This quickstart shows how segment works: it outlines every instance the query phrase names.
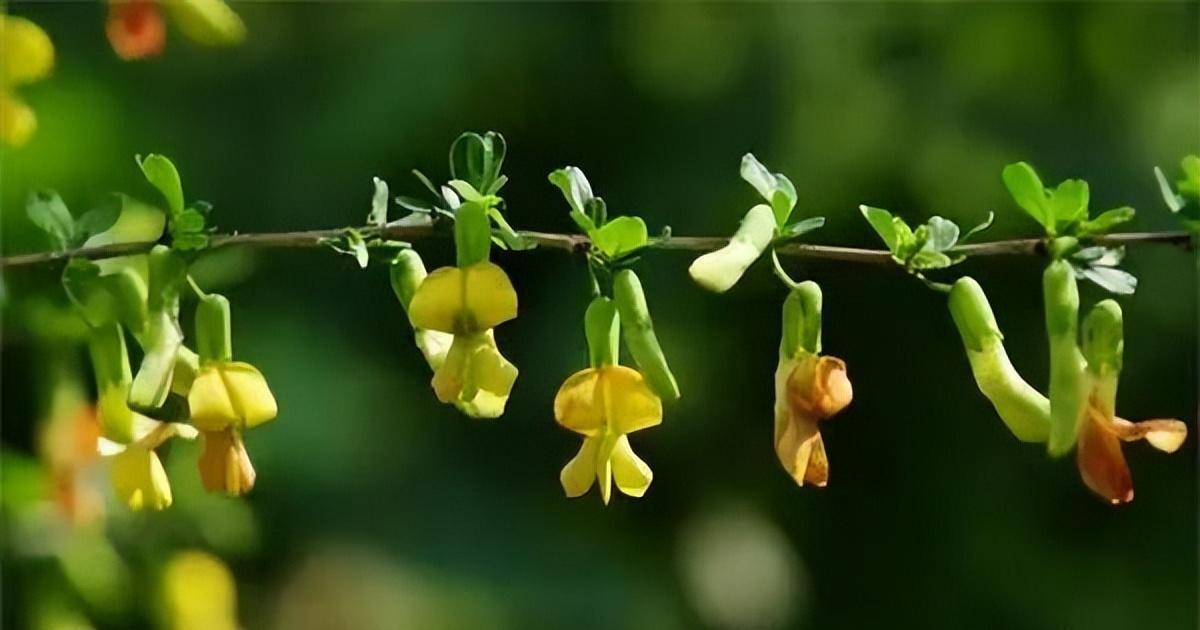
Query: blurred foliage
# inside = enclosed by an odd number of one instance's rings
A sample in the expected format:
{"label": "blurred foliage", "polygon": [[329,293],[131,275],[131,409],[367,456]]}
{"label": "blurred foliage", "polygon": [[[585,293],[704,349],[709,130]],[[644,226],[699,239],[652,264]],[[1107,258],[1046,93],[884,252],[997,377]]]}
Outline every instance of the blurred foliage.
{"label": "blurred foliage", "polygon": [[[817,279],[825,289],[825,347],[850,365],[856,401],[821,430],[833,463],[829,488],[798,490],[771,454],[772,377],[781,289],[759,264],[726,296],[708,295],[687,281],[685,253],[652,252],[640,264],[660,339],[684,394],[664,426],[638,444],[657,474],[653,489],[641,500],[565,501],[556,474],[578,445],[554,424],[550,403],[557,387],[587,356],[578,324],[590,297],[584,261],[556,251],[496,252],[521,297],[522,313],[496,336],[523,374],[501,421],[469,421],[429,396],[427,369],[381,268],[358,273],[353,260],[324,251],[212,252],[208,272],[238,306],[235,346],[269,377],[281,408],[278,421],[247,437],[261,480],[244,502],[203,494],[189,443],[174,446],[165,463],[175,483],[175,506],[165,513],[130,515],[108,497],[108,521],[65,536],[26,515],[43,513],[38,439],[58,384],[79,378],[83,356],[53,332],[70,328],[55,267],[8,270],[3,276],[4,625],[64,627],[86,615],[100,627],[146,627],[162,620],[162,572],[180,548],[201,548],[225,558],[237,580],[239,622],[246,627],[820,627],[1191,628],[1197,616],[1196,445],[1169,459],[1130,448],[1139,498],[1116,511],[1083,490],[1072,466],[1014,442],[976,390],[943,301],[898,272],[818,262],[788,265],[794,277]],[[1086,178],[1095,208],[1136,207],[1130,230],[1176,229],[1151,168],[1170,169],[1200,145],[1200,10],[1195,3],[488,5],[249,3],[237,6],[248,36],[237,49],[205,49],[180,38],[155,61],[121,63],[105,41],[105,4],[9,2],[9,10],[45,28],[56,48],[55,74],[20,91],[39,119],[37,134],[21,149],[0,154],[0,244],[8,254],[51,247],[23,212],[29,191],[52,187],[84,209],[113,189],[150,196],[131,157],[156,151],[172,156],[191,190],[218,208],[209,219],[221,232],[329,228],[361,222],[374,175],[394,183],[393,194],[419,195],[410,168],[446,180],[445,147],[463,129],[497,129],[508,138],[506,218],[517,227],[566,232],[572,224],[545,174],[575,163],[624,207],[679,234],[725,234],[746,209],[738,158],[750,150],[795,183],[800,216],[827,216],[814,241],[875,247],[877,238],[856,209],[860,203],[885,208],[917,226],[936,214],[965,227],[996,211],[987,239],[1034,235],[999,178],[1003,165],[1028,159],[1048,181]],[[1154,414],[1196,419],[1197,278],[1189,253],[1143,246],[1129,251],[1124,265],[1141,280],[1137,294],[1124,299],[1127,348],[1121,399],[1133,418]],[[930,273],[942,280],[967,272],[987,287],[1004,331],[1027,343],[1009,348],[1014,363],[1034,385],[1048,380],[1036,258],[990,258]],[[418,244],[433,267],[453,261],[449,242]],[[1104,294],[1083,285],[1085,305]]]}

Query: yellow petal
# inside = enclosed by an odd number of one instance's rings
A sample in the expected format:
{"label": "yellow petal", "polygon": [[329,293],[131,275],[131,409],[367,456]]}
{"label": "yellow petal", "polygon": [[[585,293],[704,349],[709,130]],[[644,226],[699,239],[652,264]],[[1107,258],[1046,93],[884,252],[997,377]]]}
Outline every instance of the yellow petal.
{"label": "yellow petal", "polygon": [[275,418],[278,411],[276,402],[261,372],[252,365],[241,362],[232,362],[221,365],[220,369],[234,409],[244,428],[252,428]]}
{"label": "yellow petal", "polygon": [[440,402],[447,403],[457,400],[463,388],[464,372],[469,354],[473,348],[472,341],[466,337],[455,336],[442,364],[436,370],[431,382],[433,388]]}
{"label": "yellow petal", "polygon": [[483,262],[465,268],[443,267],[429,274],[418,288],[409,307],[410,322],[416,328],[459,334],[470,334],[484,331],[517,316],[517,297],[510,280],[502,269],[490,262]]}
{"label": "yellow petal", "polygon": [[223,379],[216,365],[209,365],[202,368],[197,374],[188,395],[188,399],[191,421],[194,426],[203,431],[221,431],[236,421],[236,413]]}
{"label": "yellow petal", "polygon": [[134,443],[113,458],[111,473],[114,489],[119,498],[135,511],[148,507],[157,511],[170,506],[172,502],[171,490],[167,476],[160,460],[154,452]]}
{"label": "yellow petal", "polygon": [[502,397],[508,397],[511,391],[518,374],[518,369],[501,355],[493,340],[489,337],[488,342],[480,345],[469,359],[468,368],[471,374],[471,379],[475,387]]}
{"label": "yellow petal", "polygon": [[0,15],[0,83],[5,86],[22,84],[42,79],[50,73],[54,63],[54,47],[47,33],[33,22],[23,18],[4,15]]}
{"label": "yellow petal", "polygon": [[0,142],[8,146],[16,148],[25,145],[36,130],[37,122],[34,112],[24,102],[5,91],[0,91]]}
{"label": "yellow petal", "polygon": [[237,594],[233,576],[229,569],[217,558],[201,551],[184,551],[173,556],[163,572],[162,585],[163,608],[169,621],[168,627],[174,630],[235,630],[238,626],[236,615]]}
{"label": "yellow petal", "polygon": [[597,478],[597,452],[602,438],[596,437],[589,437],[584,439],[583,443],[577,454],[565,465],[560,474],[560,481],[567,497],[574,498],[585,495]]}
{"label": "yellow petal", "polygon": [[478,419],[492,419],[503,416],[509,396],[501,396],[479,389],[470,400],[455,399],[453,403],[461,412],[470,417]]}
{"label": "yellow petal", "polygon": [[554,403],[554,412],[556,421],[565,428],[586,435],[594,435],[605,426],[604,409],[596,403],[596,393],[600,375],[599,369],[590,368],[578,372],[567,378],[557,392]]}
{"label": "yellow petal", "polygon": [[617,433],[624,434],[660,424],[662,420],[662,406],[661,401],[646,384],[642,375],[635,370],[622,366],[614,365],[600,368],[602,388],[609,426]]}
{"label": "yellow petal", "polygon": [[612,456],[618,440],[614,434],[609,433],[598,439],[598,443],[596,466],[596,474],[602,499],[605,505],[610,502],[613,472]]}
{"label": "yellow petal", "polygon": [[614,480],[618,488],[627,495],[635,497],[642,497],[650,486],[653,476],[652,472],[648,465],[634,453],[626,436],[622,435],[617,441],[612,456],[612,467]]}
{"label": "yellow petal", "polygon": [[1168,453],[1176,452],[1187,438],[1187,427],[1183,422],[1173,419],[1161,419],[1132,422],[1119,418],[1114,418],[1112,427],[1117,436],[1124,441],[1135,441],[1143,438],[1154,447],[1159,450]]}

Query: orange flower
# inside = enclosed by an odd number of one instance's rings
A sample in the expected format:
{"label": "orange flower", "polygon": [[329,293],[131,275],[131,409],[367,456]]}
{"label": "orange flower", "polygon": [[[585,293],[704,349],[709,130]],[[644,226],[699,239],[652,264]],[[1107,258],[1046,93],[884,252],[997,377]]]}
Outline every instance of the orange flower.
{"label": "orange flower", "polygon": [[1188,428],[1182,421],[1171,419],[1161,419],[1133,422],[1117,417],[1093,396],[1089,401],[1088,408],[1080,427],[1077,451],[1077,462],[1082,479],[1089,488],[1114,505],[1127,503],[1133,500],[1134,494],[1131,475],[1121,447],[1121,441],[1130,442],[1145,439],[1150,445],[1163,452],[1172,453],[1180,447],[1186,438]]}
{"label": "orange flower", "polygon": [[205,489],[211,492],[224,492],[232,496],[240,496],[250,491],[254,486],[256,474],[248,455],[239,431],[233,428],[228,428],[218,431],[203,431],[203,450],[198,461],[201,478]]}
{"label": "orange flower", "polygon": [[776,373],[775,448],[782,465],[798,484],[803,486],[806,482],[821,487],[827,485],[829,463],[817,423],[837,414],[851,402],[853,393],[844,362],[837,358],[802,352],[797,358],[781,358]]}

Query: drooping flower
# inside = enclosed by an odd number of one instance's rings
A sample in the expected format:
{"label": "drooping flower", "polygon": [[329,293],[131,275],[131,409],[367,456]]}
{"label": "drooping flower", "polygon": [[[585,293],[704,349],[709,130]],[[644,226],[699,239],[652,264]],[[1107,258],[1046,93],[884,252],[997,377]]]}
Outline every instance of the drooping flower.
{"label": "drooping flower", "polygon": [[104,438],[99,439],[98,452],[111,461],[110,475],[113,487],[119,499],[134,511],[145,509],[161,510],[171,506],[173,499],[170,484],[164,468],[156,452],[157,448],[172,438],[196,439],[197,431],[186,424],[160,422],[133,412],[134,420],[133,428],[134,440],[128,443],[120,443]]}
{"label": "drooping flower", "polygon": [[783,332],[780,347],[780,357],[775,376],[775,415],[774,440],[776,452],[784,468],[799,485],[812,484],[822,488],[828,483],[829,463],[818,424],[843,410],[852,400],[853,392],[843,360],[828,356],[821,356],[821,328],[822,294],[818,285],[810,280],[794,287],[783,305]]}
{"label": "drooping flower", "polygon": [[775,448],[782,465],[799,485],[812,484],[822,488],[828,481],[828,460],[818,424],[838,413],[850,403],[853,393],[844,362],[834,357],[804,353],[796,358],[780,358],[775,377],[776,396],[775,409]]}
{"label": "drooping flower", "polygon": [[36,24],[23,18],[0,14],[0,90],[0,142],[12,147],[19,147],[26,144],[36,130],[37,120],[33,110],[14,93],[16,87],[43,79],[51,72],[54,64],[54,47],[48,35]]}
{"label": "drooping flower", "polygon": [[630,368],[617,365],[602,365],[576,372],[566,380],[557,393],[554,404],[555,418],[561,426],[586,436],[579,452],[562,470],[560,480],[567,496],[572,498],[582,496],[597,482],[603,502],[609,503],[613,483],[627,496],[642,497],[653,479],[651,468],[633,452],[628,439],[629,433],[660,424],[662,420],[662,402],[648,386],[640,373]]}
{"label": "drooping flower", "polygon": [[1123,361],[1123,313],[1114,300],[1104,300],[1096,305],[1083,321],[1082,350],[1086,358],[1088,391],[1085,410],[1077,426],[1077,463],[1082,479],[1089,488],[1114,505],[1131,502],[1134,497],[1132,478],[1120,444],[1144,439],[1158,450],[1169,453],[1176,451],[1186,439],[1187,427],[1181,421],[1159,419],[1133,423],[1115,415],[1116,390]]}
{"label": "drooping flower", "polygon": [[495,418],[502,414],[518,373],[518,369],[500,354],[491,329],[517,316],[517,295],[510,280],[502,269],[493,263],[485,261],[464,267],[443,267],[428,275],[420,285],[409,305],[409,318],[414,328],[452,334],[453,340],[444,360],[436,369],[431,383],[440,401],[454,404],[467,414],[479,418]]}
{"label": "drooping flower", "polygon": [[278,411],[277,403],[260,371],[248,363],[233,361],[230,339],[229,301],[220,295],[210,294],[202,297],[198,306],[196,319],[197,339],[201,362],[187,395],[192,425],[199,429],[204,438],[202,453],[198,463],[203,484],[208,491],[223,492],[235,496],[244,494],[253,488],[256,476],[242,440],[241,432],[274,419]]}

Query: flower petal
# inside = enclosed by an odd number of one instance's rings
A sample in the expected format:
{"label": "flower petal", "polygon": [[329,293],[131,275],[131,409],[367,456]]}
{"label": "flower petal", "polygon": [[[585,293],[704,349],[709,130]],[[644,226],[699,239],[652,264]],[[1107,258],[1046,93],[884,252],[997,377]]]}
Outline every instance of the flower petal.
{"label": "flower petal", "polygon": [[577,454],[565,465],[560,474],[560,481],[567,497],[575,498],[586,494],[597,478],[597,453],[601,438],[597,437],[587,437],[583,442]]}
{"label": "flower petal", "polygon": [[234,428],[221,431],[203,433],[203,449],[198,460],[198,465],[202,482],[206,490],[213,492],[223,492],[232,496],[239,496],[248,492],[253,488],[256,478],[256,474],[246,451],[240,434]]}
{"label": "flower petal", "polygon": [[649,466],[634,453],[626,436],[622,435],[617,441],[612,456],[612,464],[613,476],[618,488],[627,495],[635,497],[642,497],[650,486],[653,478],[653,474]]}
{"label": "flower petal", "polygon": [[494,394],[498,396],[507,398],[511,391],[518,374],[517,368],[503,357],[496,346],[493,338],[489,335],[486,343],[479,346],[470,358],[468,368],[470,372],[471,380],[475,387]]}
{"label": "flower petal", "polygon": [[220,431],[229,426],[236,418],[236,412],[225,383],[216,365],[209,365],[202,368],[197,374],[188,395],[189,410],[192,424],[202,431]]}
{"label": "flower petal", "polygon": [[600,369],[589,368],[575,373],[566,379],[556,394],[554,405],[555,420],[565,428],[586,435],[594,435],[605,426],[604,410],[596,403],[596,389],[600,379]]}
{"label": "flower petal", "polygon": [[822,437],[819,432],[811,439],[811,451],[804,477],[804,482],[820,487],[824,487],[828,484],[829,470],[829,464]]}
{"label": "flower petal", "polygon": [[278,412],[277,403],[271,392],[265,379],[259,370],[252,365],[240,361],[222,364],[219,369],[222,376],[234,409],[244,428],[252,428],[275,418]]}
{"label": "flower petal", "polygon": [[1089,411],[1086,418],[1082,424],[1078,438],[1077,455],[1077,464],[1083,480],[1088,487],[1114,505],[1131,502],[1134,496],[1131,476],[1117,436],[1111,428],[1112,424],[1101,414],[1093,409]]}
{"label": "flower petal", "polygon": [[35,23],[25,18],[4,15],[0,15],[0,42],[2,53],[0,57],[0,74],[7,86],[23,84],[42,79],[49,74],[54,64],[54,47],[47,33]]}
{"label": "flower petal", "polygon": [[413,327],[450,333],[456,332],[459,315],[463,308],[464,283],[462,271],[454,267],[443,267],[432,272],[423,280],[410,302],[408,314]]}
{"label": "flower petal", "polygon": [[600,380],[602,384],[603,407],[607,412],[607,418],[610,428],[620,434],[624,434],[660,424],[662,420],[662,402],[648,386],[640,373],[628,367],[614,365],[600,368]]}
{"label": "flower petal", "polygon": [[0,142],[11,147],[21,147],[27,143],[37,129],[37,119],[32,109],[22,101],[6,91],[0,91]]}
{"label": "flower petal", "polygon": [[122,452],[114,456],[112,463],[111,476],[114,489],[119,498],[131,509],[136,511],[148,507],[155,510],[162,510],[171,505],[172,501],[171,489],[164,469],[157,455],[152,451],[137,444],[131,444]]}
{"label": "flower petal", "polygon": [[109,3],[109,13],[105,28],[108,39],[115,53],[122,59],[127,61],[155,56],[161,53],[164,47],[166,38],[165,23],[156,3],[151,0],[115,0]]}
{"label": "flower petal", "polygon": [[490,262],[482,262],[463,269],[466,285],[465,290],[467,315],[466,324],[472,330],[479,331],[493,328],[517,316],[518,302],[515,290],[506,273],[498,266]]}
{"label": "flower petal", "polygon": [[1114,418],[1112,427],[1118,438],[1124,441],[1135,441],[1143,438],[1155,448],[1166,453],[1173,453],[1181,447],[1187,436],[1187,425],[1177,419],[1160,419],[1132,422],[1119,418]]}

